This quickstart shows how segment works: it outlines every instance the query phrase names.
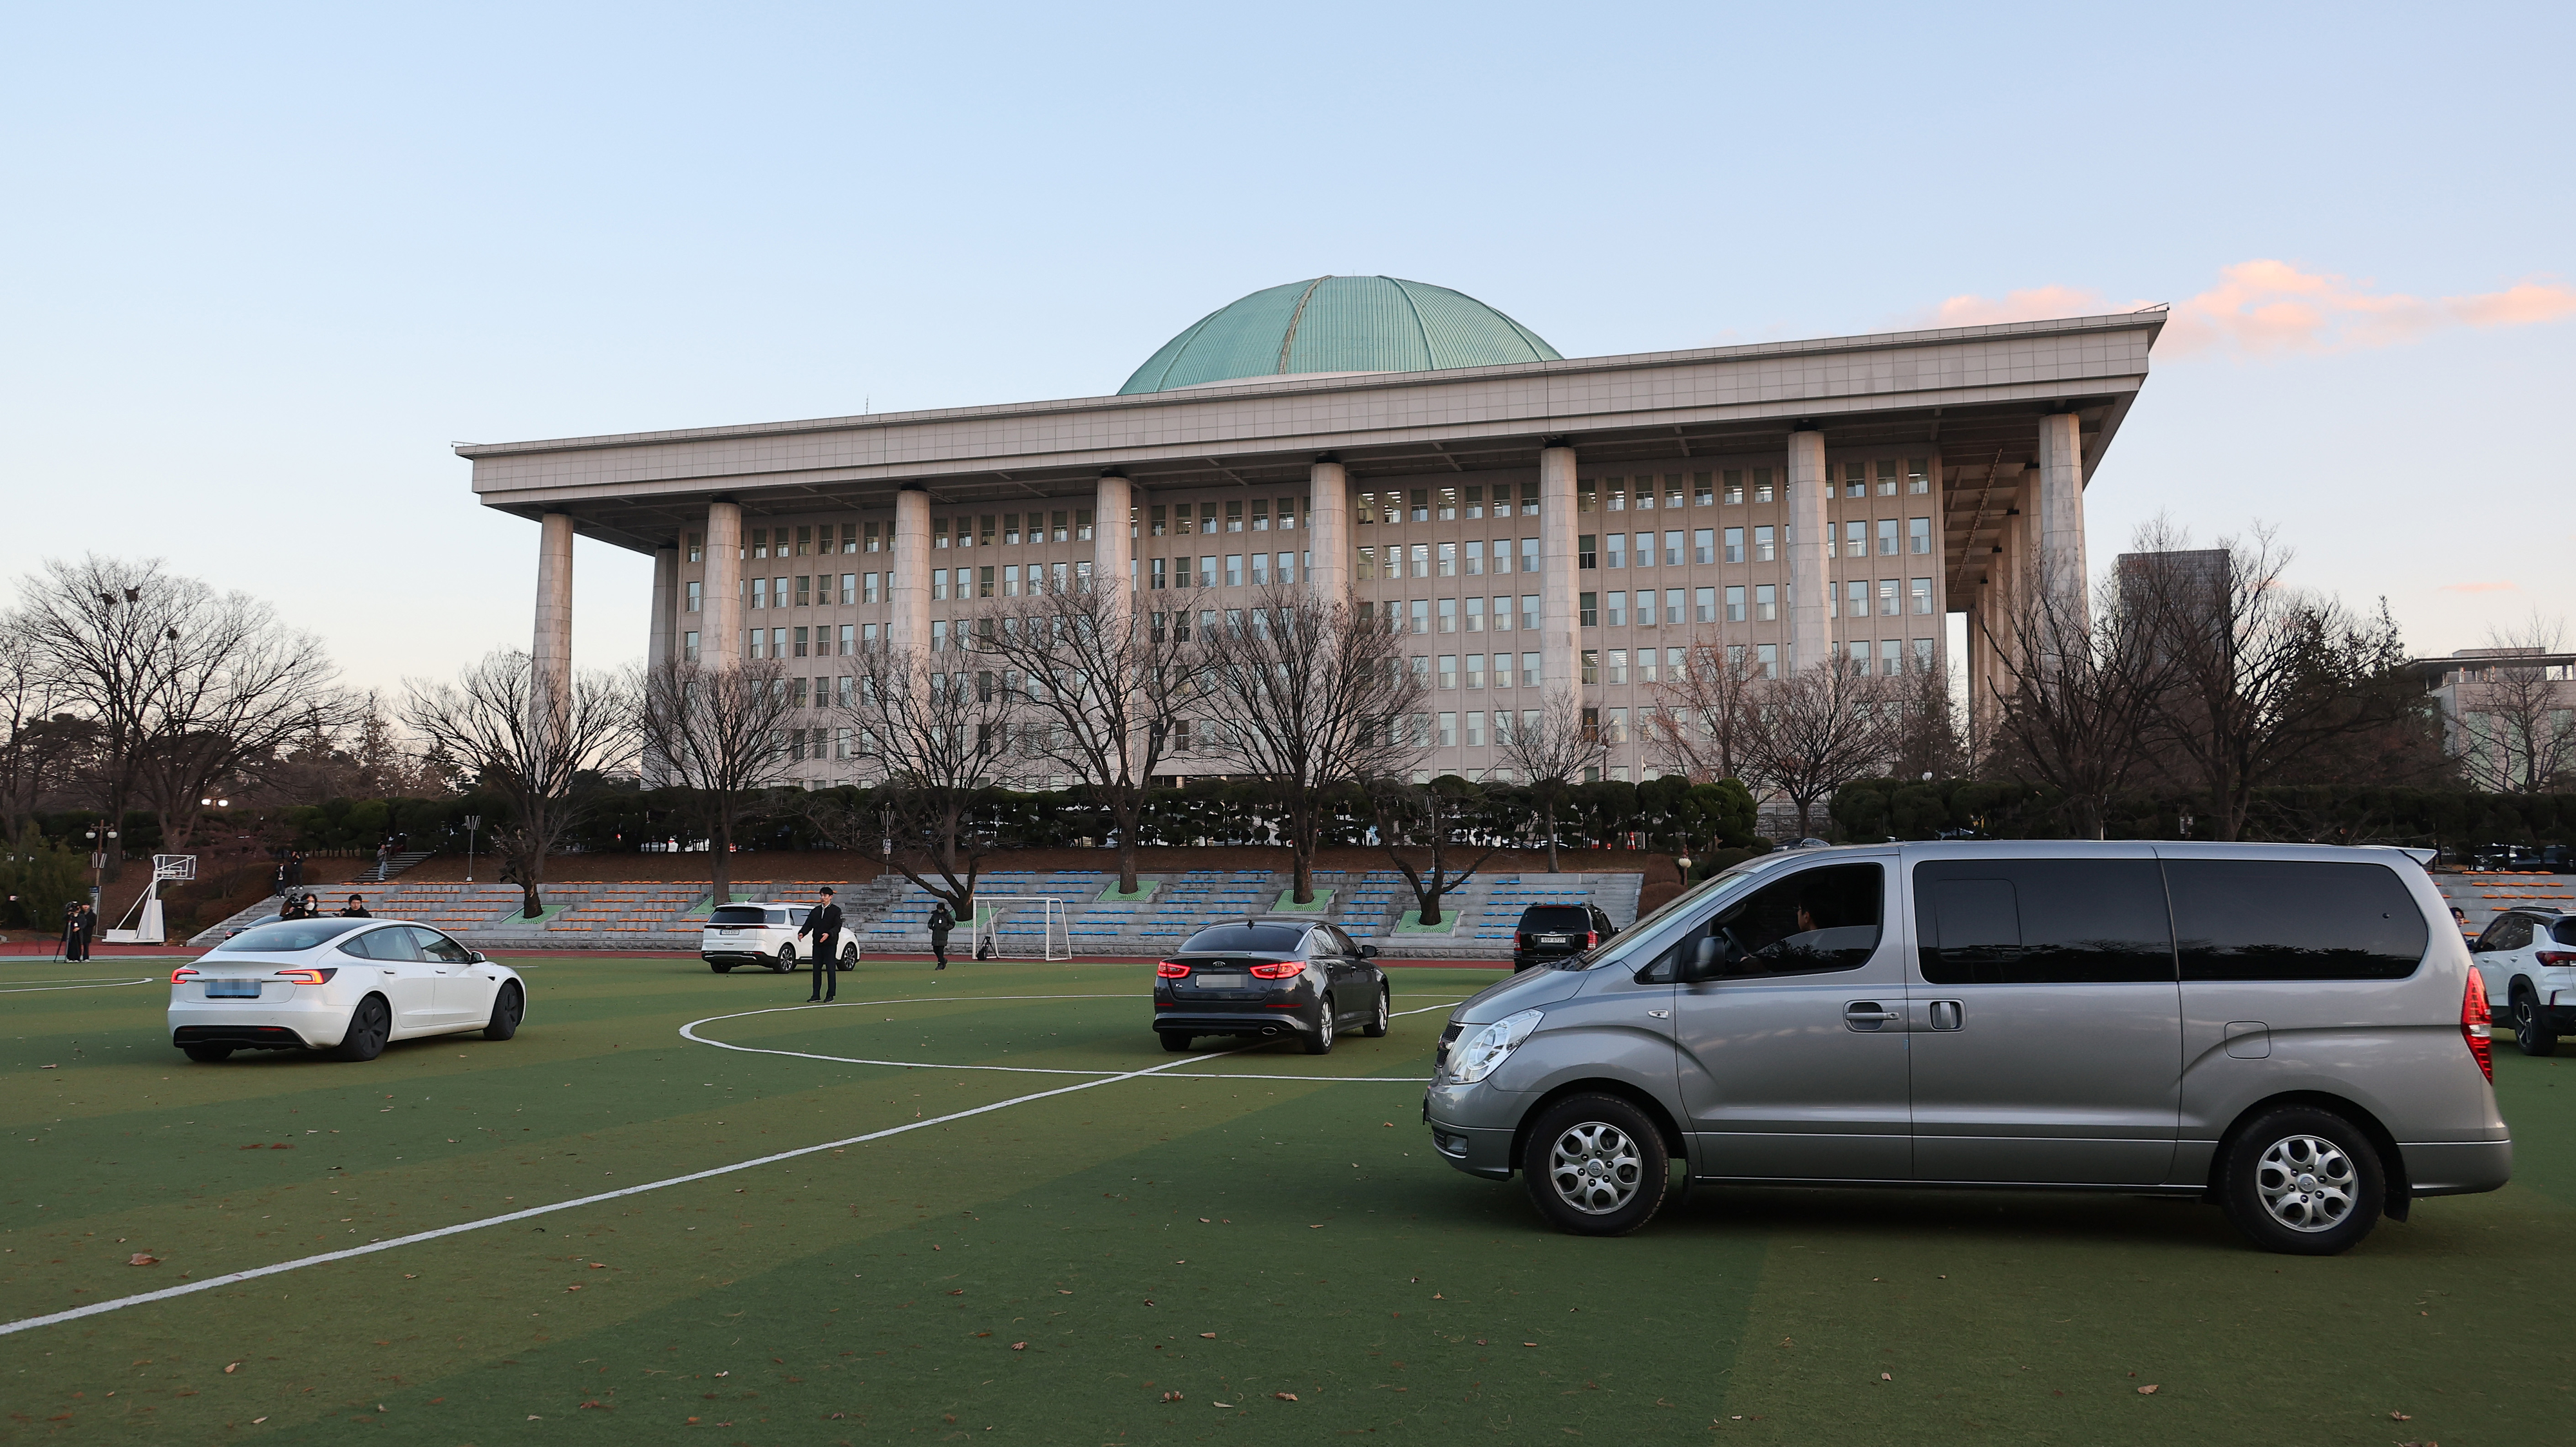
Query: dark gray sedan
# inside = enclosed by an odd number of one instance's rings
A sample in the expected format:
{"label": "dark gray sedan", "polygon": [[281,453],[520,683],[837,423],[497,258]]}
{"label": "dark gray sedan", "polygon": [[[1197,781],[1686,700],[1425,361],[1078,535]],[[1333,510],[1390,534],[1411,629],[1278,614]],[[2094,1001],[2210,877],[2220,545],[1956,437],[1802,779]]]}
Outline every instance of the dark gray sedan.
{"label": "dark gray sedan", "polygon": [[1251,917],[1202,929],[1156,967],[1154,1027],[1166,1050],[1185,1051],[1202,1035],[1298,1039],[1307,1054],[1327,1054],[1341,1029],[1354,1026],[1372,1039],[1389,1033],[1392,995],[1374,947],[1358,945],[1337,927],[1304,917]]}

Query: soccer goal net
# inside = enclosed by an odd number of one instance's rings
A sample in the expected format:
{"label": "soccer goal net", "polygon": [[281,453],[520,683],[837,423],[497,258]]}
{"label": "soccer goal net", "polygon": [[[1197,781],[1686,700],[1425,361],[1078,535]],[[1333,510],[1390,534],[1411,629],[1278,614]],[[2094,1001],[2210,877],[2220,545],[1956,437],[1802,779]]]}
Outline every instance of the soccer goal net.
{"label": "soccer goal net", "polygon": [[978,895],[974,897],[973,958],[1035,958],[1047,961],[1070,960],[1069,916],[1062,898],[1013,895],[991,896]]}

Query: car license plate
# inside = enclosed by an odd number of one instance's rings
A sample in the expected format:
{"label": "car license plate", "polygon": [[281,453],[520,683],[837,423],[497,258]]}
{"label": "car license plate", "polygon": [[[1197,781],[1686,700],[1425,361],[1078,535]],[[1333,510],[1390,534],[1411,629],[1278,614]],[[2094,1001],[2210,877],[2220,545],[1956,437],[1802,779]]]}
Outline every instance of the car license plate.
{"label": "car license plate", "polygon": [[1561,934],[1551,934],[1539,936],[1539,942],[1544,944],[1559,945],[1569,943],[1569,937]]}
{"label": "car license plate", "polygon": [[207,983],[205,993],[208,998],[257,998],[261,993],[261,982],[254,980],[214,980]]}
{"label": "car license plate", "polygon": [[1247,976],[1239,974],[1199,974],[1194,977],[1200,989],[1239,989],[1245,986]]}

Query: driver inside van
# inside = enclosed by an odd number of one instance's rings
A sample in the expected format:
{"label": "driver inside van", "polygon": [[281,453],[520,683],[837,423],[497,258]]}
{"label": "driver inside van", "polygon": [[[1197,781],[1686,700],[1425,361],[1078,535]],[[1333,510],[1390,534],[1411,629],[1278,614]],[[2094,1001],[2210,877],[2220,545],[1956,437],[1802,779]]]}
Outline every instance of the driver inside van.
{"label": "driver inside van", "polygon": [[1679,941],[1649,978],[1672,979],[1675,967],[1690,958],[1701,940],[1716,940],[1719,978],[1740,978],[1849,969],[1866,962],[1880,943],[1884,875],[1880,865],[1872,863],[1805,869],[1758,889]]}

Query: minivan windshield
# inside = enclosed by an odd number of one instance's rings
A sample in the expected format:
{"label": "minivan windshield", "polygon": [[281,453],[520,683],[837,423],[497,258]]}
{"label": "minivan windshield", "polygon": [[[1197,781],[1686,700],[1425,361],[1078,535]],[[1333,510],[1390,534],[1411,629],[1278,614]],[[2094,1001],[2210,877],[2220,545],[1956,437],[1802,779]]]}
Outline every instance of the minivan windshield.
{"label": "minivan windshield", "polygon": [[721,925],[761,925],[765,923],[767,912],[759,906],[728,905],[717,907],[711,914],[709,923]]}
{"label": "minivan windshield", "polygon": [[1670,941],[1661,937],[1680,911],[1697,911],[1719,899],[1741,894],[1747,886],[1787,856],[1775,854],[1742,863],[1692,887],[1638,920],[1619,935],[1593,950],[1548,963],[1551,969],[1581,970],[1618,963],[1641,967],[1657,958]]}
{"label": "minivan windshield", "polygon": [[253,927],[213,947],[214,952],[258,952],[277,953],[298,952],[314,948],[373,921],[361,919],[324,918],[320,919],[276,922]]}
{"label": "minivan windshield", "polygon": [[1295,952],[1307,929],[1304,925],[1241,923],[1208,928],[1192,936],[1183,946],[1184,952],[1250,952],[1286,954]]}

